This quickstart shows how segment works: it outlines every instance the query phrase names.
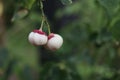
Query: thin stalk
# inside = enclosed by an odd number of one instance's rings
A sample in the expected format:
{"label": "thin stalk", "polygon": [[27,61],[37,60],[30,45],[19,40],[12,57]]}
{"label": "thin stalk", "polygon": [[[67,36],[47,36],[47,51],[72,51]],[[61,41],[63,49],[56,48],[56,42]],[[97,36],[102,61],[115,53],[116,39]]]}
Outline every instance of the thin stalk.
{"label": "thin stalk", "polygon": [[47,20],[46,19],[46,23],[48,28],[48,34],[50,34],[51,33],[50,26]]}
{"label": "thin stalk", "polygon": [[45,21],[43,17],[40,28],[39,30],[42,30],[43,29],[44,21]]}
{"label": "thin stalk", "polygon": [[[43,5],[42,0],[40,0],[40,7],[43,19],[44,20],[42,24],[41,22],[41,26],[44,22],[45,21],[46,22],[48,30],[48,34],[50,34],[51,33],[50,26],[48,22],[43,9]],[[40,29],[41,29],[41,28],[40,27]]]}

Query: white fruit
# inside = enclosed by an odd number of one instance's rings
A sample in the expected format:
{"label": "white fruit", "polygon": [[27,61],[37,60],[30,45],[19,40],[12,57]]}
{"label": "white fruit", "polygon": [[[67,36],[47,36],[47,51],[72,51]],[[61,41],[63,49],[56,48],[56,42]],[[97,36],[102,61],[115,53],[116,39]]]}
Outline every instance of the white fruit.
{"label": "white fruit", "polygon": [[47,36],[36,33],[34,33],[34,43],[38,45],[43,45],[47,43]]}
{"label": "white fruit", "polygon": [[34,45],[39,45],[37,46],[41,45],[45,45],[46,44],[48,39],[46,35],[45,36],[44,32],[38,30],[34,30],[36,31],[31,32],[28,37],[29,42]]}
{"label": "white fruit", "polygon": [[57,50],[58,49],[62,46],[63,43],[63,39],[60,35],[51,33],[48,37],[48,39],[50,35],[51,36],[52,34],[52,36],[48,41],[45,47],[50,50],[53,51]]}
{"label": "white fruit", "polygon": [[34,44],[34,32],[31,32],[28,37],[29,42],[32,44]]}

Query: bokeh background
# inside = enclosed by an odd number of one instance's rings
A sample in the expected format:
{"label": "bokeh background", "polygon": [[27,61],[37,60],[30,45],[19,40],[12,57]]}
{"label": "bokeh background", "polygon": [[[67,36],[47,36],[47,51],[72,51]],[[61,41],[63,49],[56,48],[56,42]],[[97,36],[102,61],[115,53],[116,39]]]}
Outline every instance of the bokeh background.
{"label": "bokeh background", "polygon": [[[64,38],[64,43],[62,47],[58,50],[54,52],[47,50],[40,46],[37,47],[32,45],[28,42],[28,35],[31,31],[35,29],[39,29],[41,22],[41,13],[39,3],[38,5],[39,0],[0,0],[0,80],[120,80],[120,46],[119,42],[120,38],[120,0],[73,0],[73,2],[71,5],[71,0],[47,0],[43,1],[44,7],[44,11],[49,22],[51,26],[51,31],[55,33],[59,34]],[[45,26],[43,31],[47,31],[47,27]]]}

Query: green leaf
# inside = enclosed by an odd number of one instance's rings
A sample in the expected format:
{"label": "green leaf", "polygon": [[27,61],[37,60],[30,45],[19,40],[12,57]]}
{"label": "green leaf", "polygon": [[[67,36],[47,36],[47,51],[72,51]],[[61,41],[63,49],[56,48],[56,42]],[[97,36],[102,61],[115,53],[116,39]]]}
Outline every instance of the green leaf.
{"label": "green leaf", "polygon": [[98,0],[101,5],[105,8],[110,16],[113,15],[119,10],[120,0]]}
{"label": "green leaf", "polygon": [[116,16],[112,18],[112,19],[109,26],[109,30],[110,30],[112,34],[115,39],[120,40],[120,30],[119,32],[120,28],[120,13],[119,11],[117,15],[116,13]]}
{"label": "green leaf", "polygon": [[16,1],[19,6],[27,9],[31,9],[33,5],[36,0],[18,0]]}
{"label": "green leaf", "polygon": [[16,12],[15,13],[11,20],[12,21],[18,20],[24,18],[26,15],[27,17],[28,11],[27,9],[21,9]]}
{"label": "green leaf", "polygon": [[113,37],[117,39],[118,40],[120,40],[120,20],[117,21],[113,24],[115,25],[111,27],[110,30],[112,33]]}
{"label": "green leaf", "polygon": [[28,9],[31,9],[32,6],[36,0],[24,0],[23,2],[23,6]]}
{"label": "green leaf", "polygon": [[72,0],[61,0],[62,4],[64,5],[68,5],[72,3]]}

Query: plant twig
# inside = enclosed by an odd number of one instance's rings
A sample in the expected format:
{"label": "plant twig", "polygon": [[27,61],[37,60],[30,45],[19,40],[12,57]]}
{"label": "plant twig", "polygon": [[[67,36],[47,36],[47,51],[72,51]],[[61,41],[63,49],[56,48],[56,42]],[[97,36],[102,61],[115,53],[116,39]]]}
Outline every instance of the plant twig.
{"label": "plant twig", "polygon": [[46,17],[43,9],[43,4],[42,0],[40,0],[40,6],[41,12],[43,19],[41,25],[42,27],[40,29],[43,27],[44,20],[46,22],[48,29],[48,34],[50,34],[51,33],[50,26]]}

